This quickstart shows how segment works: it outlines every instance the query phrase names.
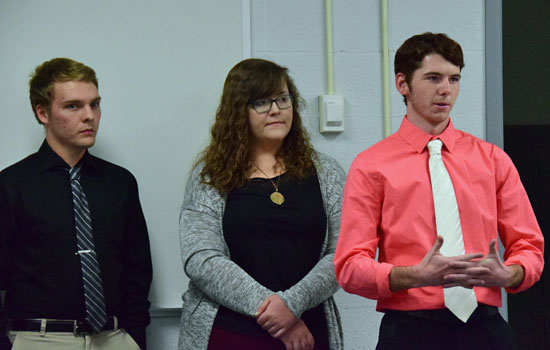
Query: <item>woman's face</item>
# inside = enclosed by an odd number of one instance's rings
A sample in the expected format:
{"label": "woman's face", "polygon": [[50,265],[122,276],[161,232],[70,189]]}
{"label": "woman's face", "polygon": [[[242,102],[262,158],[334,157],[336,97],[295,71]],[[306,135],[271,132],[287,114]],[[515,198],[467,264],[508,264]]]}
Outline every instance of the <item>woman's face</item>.
{"label": "woman's face", "polygon": [[252,101],[253,105],[249,105],[248,110],[248,117],[253,143],[258,146],[271,144],[280,146],[285,138],[288,134],[291,128],[293,117],[292,99],[289,95],[287,84],[285,82],[278,93],[263,99]]}

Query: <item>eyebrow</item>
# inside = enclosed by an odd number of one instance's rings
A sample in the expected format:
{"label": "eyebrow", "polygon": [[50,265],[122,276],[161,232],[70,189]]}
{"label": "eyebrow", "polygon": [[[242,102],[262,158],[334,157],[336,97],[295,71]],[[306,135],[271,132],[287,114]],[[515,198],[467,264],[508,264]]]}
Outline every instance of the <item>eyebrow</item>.
{"label": "eyebrow", "polygon": [[[75,99],[71,100],[63,101],[62,103],[67,105],[70,104],[82,104],[83,102],[83,100],[78,99]],[[101,101],[101,97],[98,96],[98,97],[91,100],[91,103],[99,102]]]}
{"label": "eyebrow", "polygon": [[271,99],[271,96],[275,96],[278,97],[284,95],[290,95],[290,93],[287,88],[286,90],[282,90],[277,93],[271,94],[273,95],[265,96],[267,97],[257,99],[256,101],[261,100],[267,100]]}
{"label": "eyebrow", "polygon": [[[435,75],[439,76],[446,75],[440,72],[434,71],[430,71],[432,72],[427,72],[422,75],[424,76]],[[459,73],[455,74],[451,74],[450,76],[457,77],[457,76],[459,77],[462,75]]]}

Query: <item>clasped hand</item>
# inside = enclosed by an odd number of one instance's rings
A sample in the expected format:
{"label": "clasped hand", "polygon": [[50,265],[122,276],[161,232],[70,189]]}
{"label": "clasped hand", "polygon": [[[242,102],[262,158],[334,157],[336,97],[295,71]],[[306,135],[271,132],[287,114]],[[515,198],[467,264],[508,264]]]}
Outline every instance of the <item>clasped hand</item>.
{"label": "clasped hand", "polygon": [[442,237],[438,236],[434,245],[419,264],[415,266],[422,286],[442,286],[446,288],[458,286],[469,288],[476,286],[491,287],[507,287],[514,283],[513,278],[515,267],[504,265],[496,250],[496,241],[494,238],[489,244],[489,253],[485,256],[480,253],[467,254],[451,257],[444,256],[440,253],[440,249],[444,242]]}
{"label": "clasped hand", "polygon": [[280,340],[285,344],[286,350],[309,350],[313,349],[314,343],[313,337],[303,320],[297,319],[278,295],[274,294],[265,299],[260,305],[257,312],[257,323],[272,336]]}

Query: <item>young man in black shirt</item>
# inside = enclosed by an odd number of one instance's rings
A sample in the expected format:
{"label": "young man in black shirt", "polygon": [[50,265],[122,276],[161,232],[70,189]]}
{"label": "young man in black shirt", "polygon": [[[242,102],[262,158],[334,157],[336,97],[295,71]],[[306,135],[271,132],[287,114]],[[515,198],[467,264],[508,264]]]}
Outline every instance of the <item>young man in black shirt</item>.
{"label": "young man in black shirt", "polygon": [[146,349],[145,328],[149,323],[149,306],[148,295],[152,274],[148,234],[139,199],[136,180],[127,170],[89,154],[87,149],[93,146],[98,129],[101,112],[97,80],[94,70],[83,64],[67,58],[55,58],[37,67],[30,81],[30,101],[37,121],[44,126],[46,137],[39,151],[0,172],[0,290],[5,290],[4,313],[7,317],[7,336],[16,349],[28,350],[59,349],[82,349],[91,345],[91,349]]}

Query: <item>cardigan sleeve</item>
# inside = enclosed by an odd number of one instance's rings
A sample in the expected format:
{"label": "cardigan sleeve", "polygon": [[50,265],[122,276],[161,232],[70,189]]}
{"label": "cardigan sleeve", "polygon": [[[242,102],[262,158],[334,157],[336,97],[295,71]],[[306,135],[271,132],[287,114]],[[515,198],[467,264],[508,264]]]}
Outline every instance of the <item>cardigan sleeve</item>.
{"label": "cardigan sleeve", "polygon": [[340,225],[341,205],[343,189],[345,181],[345,173],[337,161],[323,154],[319,154],[319,163],[316,167],[327,217],[327,234],[323,252],[317,264],[297,283],[289,289],[277,293],[297,318],[300,318],[302,313],[318,305],[330,297],[337,291],[339,287],[335,277],[333,262],[334,253],[338,237]]}
{"label": "cardigan sleeve", "polygon": [[222,219],[224,208],[224,199],[212,186],[200,183],[200,167],[196,167],[186,185],[183,204],[180,216],[180,241],[184,271],[193,283],[214,301],[234,311],[250,316],[254,316],[261,302],[273,292],[256,281],[229,258],[229,250],[224,240],[222,230]]}

